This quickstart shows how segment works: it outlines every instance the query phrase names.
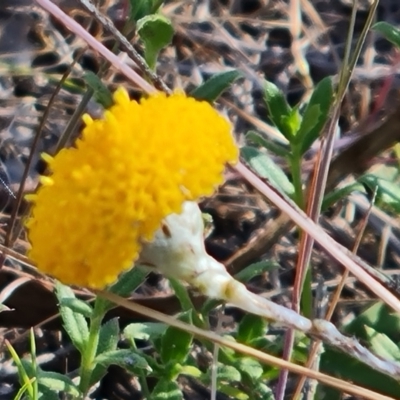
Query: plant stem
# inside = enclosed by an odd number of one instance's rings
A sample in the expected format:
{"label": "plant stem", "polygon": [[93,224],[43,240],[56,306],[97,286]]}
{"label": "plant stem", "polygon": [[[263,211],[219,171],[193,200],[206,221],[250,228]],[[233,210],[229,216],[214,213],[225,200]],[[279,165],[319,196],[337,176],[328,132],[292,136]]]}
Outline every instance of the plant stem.
{"label": "plant stem", "polygon": [[90,320],[89,335],[88,339],[87,344],[82,355],[81,365],[80,372],[80,379],[79,388],[82,393],[82,399],[86,398],[86,395],[90,388],[91,381],[91,377],[94,367],[94,360],[96,356],[98,346],[100,329],[102,320],[104,316],[104,312],[100,301],[96,301],[94,307],[93,314]]}
{"label": "plant stem", "polygon": [[301,170],[301,162],[302,158],[301,157],[296,149],[292,149],[292,154],[289,161],[290,161],[292,178],[293,183],[295,190],[295,199],[294,197],[295,202],[299,208],[304,209],[304,199],[302,183]]}

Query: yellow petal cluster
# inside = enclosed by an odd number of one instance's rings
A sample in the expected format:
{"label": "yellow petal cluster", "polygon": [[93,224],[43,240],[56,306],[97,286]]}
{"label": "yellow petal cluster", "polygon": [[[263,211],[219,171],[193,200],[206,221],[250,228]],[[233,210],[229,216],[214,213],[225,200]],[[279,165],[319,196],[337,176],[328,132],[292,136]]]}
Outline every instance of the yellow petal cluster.
{"label": "yellow petal cluster", "polygon": [[130,100],[125,90],[119,88],[114,95],[115,104],[105,114],[103,119],[93,120],[87,115],[83,116],[86,125],[74,148],[63,149],[54,157],[44,156],[51,172],[50,177],[42,177],[41,185],[36,194],[29,196],[33,202],[32,215],[26,222],[31,248],[29,256],[43,273],[52,275],[64,283],[97,288],[101,288],[115,281],[119,274],[130,267],[139,254],[142,240],[150,240],[164,218],[171,213],[179,213],[183,202],[211,194],[217,185],[222,182],[225,163],[236,163],[238,152],[231,133],[231,125],[206,102],[198,101],[178,92],[168,97],[161,93],[153,94],[139,102]]}

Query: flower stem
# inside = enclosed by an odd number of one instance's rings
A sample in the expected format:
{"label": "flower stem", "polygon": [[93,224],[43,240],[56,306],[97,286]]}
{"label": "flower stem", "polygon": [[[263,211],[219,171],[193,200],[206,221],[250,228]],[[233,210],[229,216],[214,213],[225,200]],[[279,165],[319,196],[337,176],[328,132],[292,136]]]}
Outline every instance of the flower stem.
{"label": "flower stem", "polygon": [[94,367],[95,367],[94,360],[96,356],[98,346],[100,329],[102,320],[104,316],[104,310],[102,306],[99,301],[96,301],[94,307],[93,313],[90,319],[89,335],[88,337],[87,344],[84,349],[82,356],[80,372],[80,379],[79,388],[82,394],[82,399],[86,398],[87,392],[89,391],[91,384],[91,378]]}
{"label": "flower stem", "polygon": [[302,184],[301,169],[301,164],[302,158],[294,148],[293,153],[290,159],[292,179],[295,190],[295,199],[294,199],[296,203],[299,208],[304,209],[304,196]]}

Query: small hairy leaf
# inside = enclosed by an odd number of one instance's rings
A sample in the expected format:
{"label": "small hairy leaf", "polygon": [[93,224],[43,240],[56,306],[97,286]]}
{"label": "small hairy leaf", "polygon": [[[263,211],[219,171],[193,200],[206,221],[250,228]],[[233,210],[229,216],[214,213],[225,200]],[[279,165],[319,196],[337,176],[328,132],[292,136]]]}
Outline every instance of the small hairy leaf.
{"label": "small hairy leaf", "polygon": [[63,306],[62,303],[63,299],[70,298],[68,299],[75,298],[74,292],[67,286],[63,285],[59,282],[56,283],[55,292],[57,297],[60,304],[59,310],[63,321],[63,325],[71,340],[74,345],[78,350],[82,354],[87,342],[89,331],[87,321],[83,315],[74,311],[68,306]]}
{"label": "small hairy leaf", "polygon": [[265,336],[266,323],[264,319],[258,316],[251,314],[246,314],[242,319],[238,327],[237,340],[242,343],[248,344],[250,345],[252,341],[261,337]]}
{"label": "small hairy leaf", "polygon": [[117,365],[135,374],[146,372],[150,372],[151,369],[146,359],[134,353],[131,350],[124,349],[120,350],[114,350],[103,353],[95,357],[95,362],[100,364],[107,368],[111,365]]}
{"label": "small hairy leaf", "polygon": [[[191,334],[178,329],[173,327],[168,327],[165,333],[162,337],[161,342],[161,349],[160,356],[163,363],[166,364],[170,362],[179,363],[183,363],[186,359],[188,355],[190,350],[193,337]],[[182,313],[179,317],[179,320],[191,324],[192,322],[192,311]]]}
{"label": "small hairy leaf", "polygon": [[71,395],[75,397],[79,397],[80,393],[78,388],[68,376],[55,372],[39,370],[39,374],[38,379],[39,384],[44,386],[53,391],[58,392],[64,392]]}
{"label": "small hairy leaf", "polygon": [[264,273],[278,268],[281,266],[277,262],[273,261],[262,261],[251,264],[236,274],[235,277],[238,280],[242,282],[247,282],[251,280],[251,279]]}
{"label": "small hairy leaf", "polygon": [[158,14],[152,14],[144,17],[137,21],[137,32],[144,43],[145,49],[145,58],[151,69],[154,69],[159,51],[171,43],[174,32],[174,30],[170,20],[162,15]]}
{"label": "small hairy leaf", "polygon": [[400,359],[400,350],[396,343],[391,340],[388,336],[383,333],[381,333],[370,327],[366,326],[364,328],[366,332],[370,346],[371,350],[378,356],[388,360],[399,361]]}
{"label": "small hairy leaf", "polygon": [[280,167],[266,154],[253,147],[244,146],[241,150],[241,154],[246,161],[255,172],[261,177],[270,180],[272,184],[283,192],[290,196],[292,196],[295,192],[293,184],[291,183],[286,175]]}
{"label": "small hairy leaf", "polygon": [[274,124],[285,137],[287,139],[291,141],[293,134],[287,123],[284,122],[285,118],[290,118],[292,109],[287,102],[285,97],[281,90],[274,84],[265,80],[264,87],[264,97],[267,107],[269,111],[270,117]]}
{"label": "small hairy leaf", "polygon": [[259,132],[253,131],[249,131],[246,135],[246,139],[256,144],[265,148],[275,154],[282,157],[286,157],[290,154],[290,150],[289,147],[284,145],[280,143],[275,142],[271,140],[267,140],[258,133]]}
{"label": "small hairy leaf", "polygon": [[218,370],[217,374],[218,378],[219,381],[232,382],[240,382],[242,378],[240,371],[236,368],[232,366],[220,364],[219,366],[218,364]]}
{"label": "small hairy leaf", "polygon": [[242,72],[235,70],[218,73],[214,75],[199,86],[190,93],[191,96],[199,100],[203,100],[207,101],[211,103],[218,99],[221,94],[236,80],[242,76]]}
{"label": "small hairy leaf", "polygon": [[252,358],[246,357],[242,357],[235,363],[235,367],[243,374],[245,374],[250,378],[252,382],[257,382],[261,377],[263,373],[263,369],[260,363],[256,360]]}
{"label": "small hairy leaf", "polygon": [[93,308],[87,303],[81,300],[74,297],[72,298],[66,298],[68,297],[61,299],[60,304],[60,306],[67,307],[68,307],[74,312],[82,315],[86,318],[90,318],[92,314],[93,310]]}
{"label": "small hairy leaf", "polygon": [[130,6],[130,20],[137,21],[142,18],[150,14],[154,14],[159,8],[163,2],[163,0],[129,0]]}
{"label": "small hairy leaf", "polygon": [[382,21],[383,22],[378,22],[372,26],[372,30],[374,30],[378,32],[383,35],[386,39],[392,43],[397,47],[400,48],[400,29],[396,28],[390,24]]}
{"label": "small hairy leaf", "polygon": [[319,82],[312,93],[310,100],[305,109],[300,127],[296,135],[296,144],[300,146],[300,154],[304,154],[319,136],[328,118],[330,108],[334,98],[332,81],[330,77],[326,77]]}
{"label": "small hairy leaf", "polygon": [[[116,350],[117,348],[119,337],[119,327],[118,318],[113,318],[101,326],[99,334],[99,340],[97,350],[97,355],[101,354],[105,352]],[[92,385],[97,382],[105,375],[107,371],[107,367],[101,364],[97,364],[94,369],[91,376],[91,383]]]}
{"label": "small hairy leaf", "polygon": [[167,328],[165,324],[161,323],[150,322],[146,323],[132,323],[125,327],[124,332],[125,337],[130,340],[152,340],[157,337],[163,335]]}
{"label": "small hairy leaf", "polygon": [[[108,290],[113,293],[117,294],[122,297],[127,297],[130,293],[135,291],[145,280],[149,272],[138,266],[135,267],[124,273],[119,277],[118,281],[111,286]],[[100,312],[105,312],[115,307],[114,303],[101,297],[96,297],[96,303],[101,303],[96,305]]]}
{"label": "small hairy leaf", "polygon": [[158,382],[153,391],[150,397],[150,400],[183,400],[183,394],[177,383],[172,381],[162,379]]}
{"label": "small hairy leaf", "polygon": [[346,197],[350,194],[356,191],[363,192],[365,192],[365,189],[363,185],[357,182],[355,182],[341,188],[340,188],[328,193],[324,198],[322,205],[322,210],[325,210],[331,206],[335,204],[340,200]]}
{"label": "small hairy leaf", "polygon": [[108,108],[112,106],[113,102],[112,94],[111,93],[106,86],[102,81],[94,72],[90,71],[86,71],[83,77],[86,83],[93,91],[93,96],[95,100],[105,108]]}

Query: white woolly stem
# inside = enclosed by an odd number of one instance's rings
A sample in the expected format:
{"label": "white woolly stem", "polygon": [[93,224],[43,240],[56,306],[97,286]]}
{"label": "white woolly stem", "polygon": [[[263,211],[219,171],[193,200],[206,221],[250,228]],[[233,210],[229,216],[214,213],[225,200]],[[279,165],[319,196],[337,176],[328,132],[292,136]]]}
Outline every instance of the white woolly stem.
{"label": "white woolly stem", "polygon": [[152,243],[144,243],[139,263],[151,265],[167,276],[182,280],[197,288],[200,292],[211,298],[224,300],[243,310],[267,319],[278,325],[298,330],[313,338],[320,339],[375,369],[396,379],[400,379],[400,364],[392,361],[381,359],[359,344],[357,340],[341,334],[333,324],[325,320],[316,319],[312,321],[296,313],[292,310],[274,303],[249,291],[243,284],[235,280],[226,270],[224,266],[206,253],[203,240],[203,223],[200,211],[197,204],[192,202],[185,202],[181,215],[173,214],[165,219],[161,228],[156,233]]}

